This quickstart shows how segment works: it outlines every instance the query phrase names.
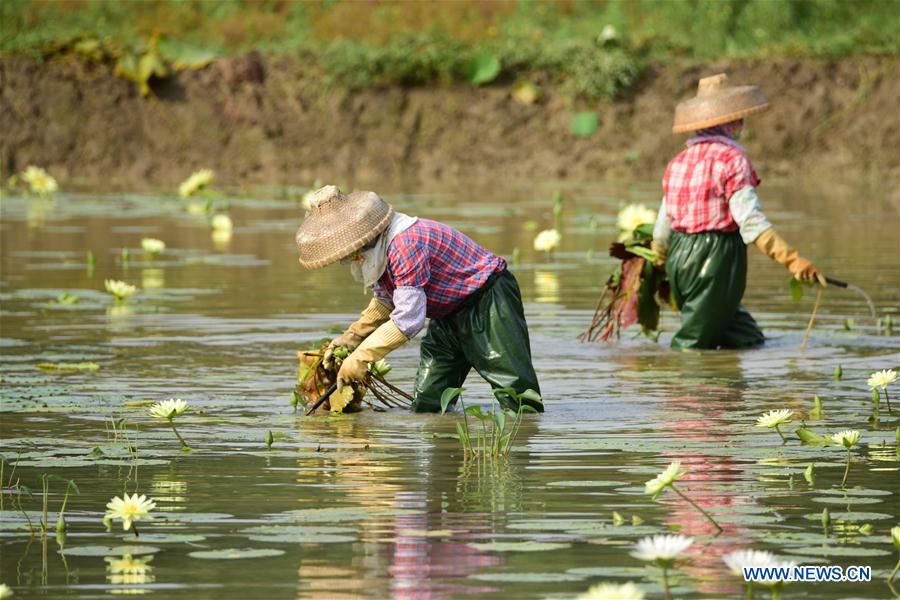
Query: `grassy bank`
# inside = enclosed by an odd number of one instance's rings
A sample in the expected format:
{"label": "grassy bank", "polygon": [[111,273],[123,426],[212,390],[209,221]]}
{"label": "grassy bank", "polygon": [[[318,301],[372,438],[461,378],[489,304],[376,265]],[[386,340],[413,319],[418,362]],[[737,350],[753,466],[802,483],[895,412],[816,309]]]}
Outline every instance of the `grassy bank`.
{"label": "grassy bank", "polygon": [[677,57],[704,60],[782,56],[842,57],[851,55],[900,53],[900,13],[894,0],[711,0],[503,1],[436,2],[346,1],[292,2],[281,0],[206,2],[89,0],[51,1],[6,0],[0,4],[0,53],[45,57],[73,54],[85,60],[117,61],[119,74],[144,84],[152,77],[163,77],[172,69],[201,66],[213,58],[256,51],[268,54],[300,55],[334,83],[357,89],[384,84],[411,85],[466,81],[480,85],[494,80],[524,78],[557,86],[581,97],[610,99],[630,85],[648,61]]}

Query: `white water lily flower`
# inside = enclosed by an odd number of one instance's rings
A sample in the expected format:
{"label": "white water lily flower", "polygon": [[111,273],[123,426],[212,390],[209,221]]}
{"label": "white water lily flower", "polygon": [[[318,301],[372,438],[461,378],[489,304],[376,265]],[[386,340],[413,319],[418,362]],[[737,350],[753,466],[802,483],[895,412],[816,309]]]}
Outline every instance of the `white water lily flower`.
{"label": "white water lily flower", "polygon": [[624,207],[619,211],[617,219],[617,225],[621,232],[619,237],[619,241],[625,241],[632,236],[635,229],[644,224],[655,223],[657,215],[657,213],[642,204],[631,204]]}
{"label": "white water lily flower", "polygon": [[602,583],[589,588],[587,592],[585,592],[578,596],[576,600],[645,600],[645,593],[633,583],[629,582],[624,584]]}
{"label": "white water lily flower", "polygon": [[133,521],[153,518],[148,512],[152,510],[156,507],[155,502],[144,495],[138,496],[136,493],[130,496],[126,493],[123,498],[115,497],[107,504],[107,511],[103,520],[121,519],[123,523],[123,529],[127,532],[131,527]]}
{"label": "white water lily flower", "polygon": [[757,426],[772,428],[781,425],[790,421],[794,413],[791,409],[781,409],[779,410],[773,410],[760,416],[757,421]]}
{"label": "white water lily flower", "polygon": [[115,296],[117,300],[124,300],[137,293],[138,288],[135,286],[122,281],[107,279],[104,283],[106,291]]}
{"label": "white water lily flower", "polygon": [[661,563],[670,563],[689,548],[694,542],[693,538],[681,535],[658,535],[646,537],[640,540],[635,547],[635,551],[630,554],[640,560],[652,562],[657,561]]}
{"label": "white water lily flower", "polygon": [[179,185],[179,193],[181,197],[188,197],[210,184],[215,173],[209,169],[202,169],[193,173],[183,182]]}
{"label": "white water lily flower", "polygon": [[900,525],[899,525],[892,528],[891,531],[892,540],[893,544],[898,551],[900,551]]}
{"label": "white water lily flower", "polygon": [[4,584],[0,584],[0,600],[13,597],[13,593],[11,589],[8,585]]}
{"label": "white water lily flower", "polygon": [[651,480],[646,482],[645,487],[645,493],[652,495],[654,499],[667,487],[685,475],[686,471],[680,471],[681,461],[674,461],[667,467],[665,471]]}
{"label": "white water lily flower", "polygon": [[881,370],[883,371],[878,371],[871,374],[867,381],[868,386],[872,389],[880,388],[885,389],[890,384],[896,381],[898,377],[896,372],[893,370]]}
{"label": "white water lily flower", "polygon": [[183,413],[187,410],[188,406],[186,402],[180,399],[176,399],[172,398],[155,404],[150,407],[150,415],[159,418],[171,419]]}
{"label": "white water lily flower", "polygon": [[848,449],[857,444],[860,439],[860,432],[856,430],[847,430],[831,435],[831,441],[836,445],[842,446]]}
{"label": "white water lily flower", "polygon": [[556,249],[561,240],[561,233],[555,229],[542,230],[534,239],[533,246],[536,251],[550,252]]}
{"label": "white water lily flower", "polygon": [[27,183],[31,192],[36,194],[47,195],[54,193],[58,190],[58,185],[56,180],[43,169],[33,165],[29,165],[21,175],[21,179]]}
{"label": "white water lily flower", "polygon": [[166,249],[166,244],[161,240],[153,238],[143,238],[141,242],[142,249],[146,252],[150,254],[156,254],[161,252]]}
{"label": "white water lily flower", "polygon": [[233,224],[232,220],[229,215],[225,214],[218,214],[213,217],[211,224],[214,231],[224,231],[231,232],[233,228]]}
{"label": "white water lily flower", "polygon": [[734,575],[743,576],[743,567],[765,567],[774,565],[776,561],[775,557],[771,552],[752,550],[738,550],[730,553],[722,557],[722,559]]}

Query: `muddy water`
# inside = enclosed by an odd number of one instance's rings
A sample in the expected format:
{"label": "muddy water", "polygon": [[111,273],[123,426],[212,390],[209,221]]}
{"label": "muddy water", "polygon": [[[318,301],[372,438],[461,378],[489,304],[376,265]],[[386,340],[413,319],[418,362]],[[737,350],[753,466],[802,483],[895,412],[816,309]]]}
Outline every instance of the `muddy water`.
{"label": "muddy water", "polygon": [[[506,257],[521,249],[513,270],[521,285],[547,412],[524,423],[509,460],[486,467],[464,464],[452,433],[457,417],[369,411],[351,416],[304,418],[293,413],[288,399],[296,375],[295,352],[350,321],[367,300],[343,266],[305,273],[297,264],[292,235],[301,218],[296,198],[279,190],[229,198],[234,234],[213,238],[206,217],[189,213],[183,200],[163,195],[61,194],[53,201],[5,197],[2,204],[2,451],[6,460],[0,542],[1,579],[21,597],[100,597],[112,593],[151,593],[160,597],[311,598],[573,597],[598,582],[636,582],[652,597],[662,597],[661,572],[629,556],[632,545],[645,535],[675,531],[697,539],[670,579],[674,596],[736,598],[744,586],[721,562],[722,554],[741,548],[765,549],[801,564],[871,565],[873,583],[789,584],[786,598],[890,597],[885,580],[897,559],[888,530],[900,520],[900,474],[894,431],[900,423],[900,393],[891,414],[874,406],[864,380],[872,370],[897,367],[900,339],[876,328],[862,300],[842,290],[827,289],[807,349],[798,352],[813,296],[791,302],[785,272],[752,249],[746,303],[770,337],[765,348],[746,352],[678,353],[666,347],[678,317],[666,311],[661,344],[628,334],[616,345],[581,345],[574,340],[590,319],[598,292],[613,264],[603,250],[615,236],[614,218],[620,202],[657,203],[655,185],[562,187],[567,196],[562,249],[548,259],[530,249],[533,235],[552,223],[552,185],[483,193],[396,193],[388,198],[406,212],[449,222]],[[766,209],[783,234],[830,274],[870,292],[881,315],[900,322],[900,249],[897,208],[842,191],[804,194],[790,181],[767,189]],[[65,484],[50,479],[51,534],[45,545],[30,533],[10,486],[18,482],[35,494],[19,496],[30,521],[41,518],[40,477],[45,473],[77,481],[80,493],[69,498],[64,552],[52,533]],[[140,537],[101,525],[105,503],[123,491],[145,493],[158,502],[153,522],[139,522]],[[723,524],[721,535],[687,503],[668,491],[652,502],[642,485],[674,459],[689,468],[679,487]],[[860,429],[845,492],[839,489],[847,454],[838,449],[802,445],[792,433],[802,417],[816,433]],[[188,400],[192,410],[175,422],[194,451],[183,454],[173,433],[139,403],[171,397]],[[410,389],[418,354],[416,341],[391,356],[391,381]],[[791,440],[785,445],[774,431],[755,427],[756,416],[775,407],[795,409],[799,420],[782,428]],[[102,290],[105,277],[126,280],[142,289],[129,303],[116,306]],[[489,389],[473,375],[467,383],[467,403],[489,405]],[[95,372],[50,372],[36,368],[41,363],[97,363]],[[167,251],[150,260],[139,250],[142,236],[164,239]],[[820,524],[822,508],[829,508],[833,524],[826,537]],[[53,303],[63,291],[80,297],[76,304]],[[813,485],[802,474],[811,462],[816,464]],[[822,399],[823,412],[811,413],[814,394]],[[267,449],[267,431],[282,436]],[[831,377],[837,364],[844,369],[840,382]]]}

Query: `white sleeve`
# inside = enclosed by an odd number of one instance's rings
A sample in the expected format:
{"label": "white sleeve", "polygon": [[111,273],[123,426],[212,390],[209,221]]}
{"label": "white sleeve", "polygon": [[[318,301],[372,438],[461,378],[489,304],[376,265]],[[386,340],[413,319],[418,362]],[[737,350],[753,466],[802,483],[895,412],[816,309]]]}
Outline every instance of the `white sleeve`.
{"label": "white sleeve", "polygon": [[755,241],[757,237],[772,226],[761,209],[760,203],[754,187],[748,186],[735,192],[729,200],[729,209],[732,217],[738,225],[740,233],[744,242],[749,245]]}

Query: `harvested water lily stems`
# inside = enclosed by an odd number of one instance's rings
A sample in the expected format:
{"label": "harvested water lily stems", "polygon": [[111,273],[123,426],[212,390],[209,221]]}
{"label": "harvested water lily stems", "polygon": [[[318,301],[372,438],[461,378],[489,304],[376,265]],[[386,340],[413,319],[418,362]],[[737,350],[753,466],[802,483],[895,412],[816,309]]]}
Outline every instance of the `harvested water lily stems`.
{"label": "harvested water lily stems", "polygon": [[815,301],[811,315],[808,322],[800,348],[801,353],[805,350],[815,319],[820,303],[821,298],[824,288],[819,285],[817,292]]}

